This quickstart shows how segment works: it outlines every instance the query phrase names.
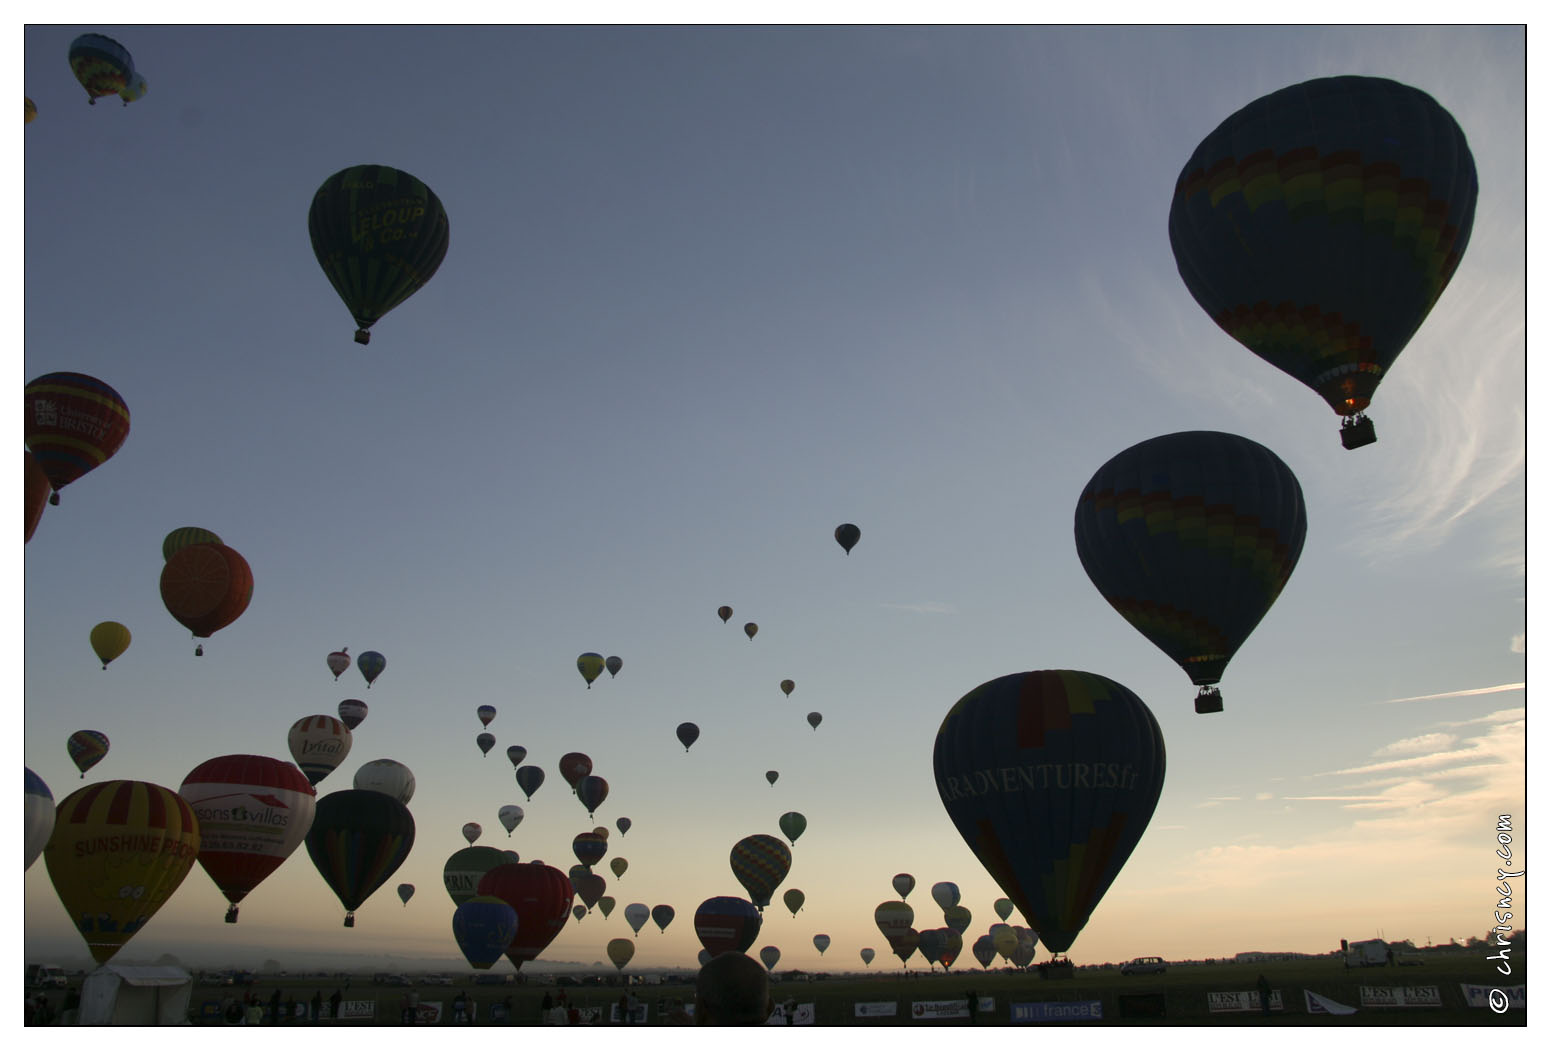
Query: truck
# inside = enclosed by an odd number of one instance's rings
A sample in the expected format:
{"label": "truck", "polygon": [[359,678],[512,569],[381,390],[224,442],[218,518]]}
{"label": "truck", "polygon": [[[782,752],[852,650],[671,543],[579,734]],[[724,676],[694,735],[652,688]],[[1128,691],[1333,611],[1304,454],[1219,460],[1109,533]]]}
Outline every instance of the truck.
{"label": "truck", "polygon": [[1343,941],[1344,961],[1346,968],[1357,967],[1383,966],[1389,963],[1391,958],[1389,945],[1380,938],[1347,943]]}

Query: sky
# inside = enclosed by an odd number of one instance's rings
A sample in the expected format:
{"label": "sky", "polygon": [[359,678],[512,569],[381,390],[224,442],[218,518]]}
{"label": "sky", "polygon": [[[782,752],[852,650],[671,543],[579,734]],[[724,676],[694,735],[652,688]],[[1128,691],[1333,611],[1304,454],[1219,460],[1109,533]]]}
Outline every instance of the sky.
{"label": "sky", "polygon": [[[71,731],[99,729],[113,745],[84,781],[127,777],[174,787],[203,759],[244,751],[286,758],[289,725],[356,697],[371,709],[321,794],[345,788],[366,760],[396,758],[415,773],[413,852],[345,930],[342,907],[301,848],[224,923],[225,900],[199,867],[118,958],[312,967],[374,960],[458,965],[441,867],[473,820],[487,843],[569,870],[572,836],[601,824],[630,869],[607,886],[619,909],[570,922],[539,961],[600,961],[630,902],[673,905],[675,922],[641,929],[632,969],[695,965],[694,910],[708,896],[743,893],[727,863],[732,844],[796,810],[808,818],[785,883],[807,896],[795,917],[774,901],[754,948],[777,945],[783,968],[898,967],[872,919],[898,872],[913,874],[917,928],[943,925],[930,886],[955,881],[981,935],[1001,894],[947,818],[931,776],[932,739],[951,704],[986,679],[1037,668],[1081,668],[1125,683],[1157,715],[1168,749],[1167,779],[1148,831],[1069,952],[1075,963],[1336,949],[1341,939],[1465,940],[1493,925],[1496,819],[1526,807],[1526,66],[1523,28],[200,28],[86,24],[24,28],[24,83],[39,112],[24,141],[23,374],[82,371],[114,385],[130,407],[133,429],[117,456],[66,489],[14,563],[22,757],[61,800],[84,783],[64,749]],[[1291,83],[1346,72],[1394,78],[1430,92],[1465,129],[1481,183],[1474,231],[1457,275],[1374,399],[1378,444],[1348,453],[1322,400],[1227,338],[1191,299],[1176,271],[1165,227],[1174,180],[1198,141],[1245,102]],[[1298,569],[1223,678],[1224,713],[1198,717],[1186,675],[1106,605],[1076,559],[1071,520],[1078,493],[1099,465],[1136,441],[1191,428],[1232,431],[1271,447],[1300,478],[1310,525]],[[428,183],[450,216],[450,250],[432,281],[377,324],[366,347],[309,249],[306,211],[326,176],[362,162],[395,165]],[[214,530],[253,566],[252,605],[198,657],[157,593],[162,536],[185,524]],[[145,99],[88,105],[65,60],[70,40],[88,30],[120,40],[150,85]],[[41,859],[25,873],[21,931],[26,957],[85,957]],[[612,789],[593,821],[557,774],[564,752],[585,751]],[[111,618],[131,627],[133,646],[104,672],[86,642],[92,625]],[[354,668],[335,682],[324,658],[336,648],[384,653],[387,669],[370,689]],[[520,743],[549,779],[525,801],[503,751]],[[586,688],[574,663],[584,650],[621,656],[623,670]],[[480,704],[497,707],[490,755],[476,749]],[[527,813],[509,839],[495,817],[510,802]],[[862,529],[849,556],[832,539],[842,521]],[[673,733],[686,720],[703,731],[687,754]]]}

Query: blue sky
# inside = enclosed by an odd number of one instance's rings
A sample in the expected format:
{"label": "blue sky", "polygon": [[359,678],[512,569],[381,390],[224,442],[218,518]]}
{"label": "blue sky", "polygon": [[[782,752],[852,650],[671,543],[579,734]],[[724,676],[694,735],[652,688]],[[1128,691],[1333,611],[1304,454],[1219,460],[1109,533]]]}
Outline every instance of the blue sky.
{"label": "blue sky", "polygon": [[[285,757],[290,723],[356,696],[372,708],[326,794],[371,758],[398,758],[415,772],[416,847],[351,929],[303,849],[246,899],[237,929],[199,868],[124,953],[293,959],[355,953],[457,959],[440,872],[470,819],[496,844],[568,869],[572,835],[628,815],[635,826],[609,848],[631,864],[610,895],[679,912],[666,933],[644,928],[632,967],[693,964],[692,912],[704,897],[741,892],[726,862],[732,844],[795,809],[809,818],[788,881],[808,898],[796,918],[772,905],[762,937],[791,967],[856,967],[863,945],[890,961],[871,916],[898,871],[916,875],[917,927],[939,926],[930,884],[957,881],[981,934],[999,894],[942,812],[930,773],[931,740],[949,705],[983,680],[1027,668],[1078,667],[1124,682],[1154,709],[1168,742],[1169,772],[1150,830],[1071,951],[1076,961],[1329,948],[1376,933],[1436,942],[1486,931],[1495,816],[1525,807],[1525,33],[1520,29],[1029,29],[159,28],[74,24],[24,30],[24,83],[40,114],[25,130],[24,379],[59,369],[95,374],[120,390],[134,419],[124,449],[47,510],[22,559],[23,757],[61,799],[81,784],[63,745],[74,729],[101,729],[114,748],[88,778],[142,778],[175,788],[198,761],[236,751]],[[1482,185],[1472,242],[1453,281],[1374,399],[1379,444],[1347,453],[1321,399],[1233,343],[1198,309],[1175,270],[1165,227],[1174,178],[1199,139],[1245,102],[1290,83],[1343,72],[1391,77],[1429,91],[1465,128]],[[1268,445],[1299,475],[1310,513],[1300,566],[1223,681],[1224,714],[1196,717],[1186,676],[1106,606],[1074,555],[1071,509],[1094,469],[1137,440],[1181,429],[1227,429]],[[444,201],[452,232],[445,264],[360,347],[306,240],[306,209],[324,177],[356,163],[389,163],[421,177]],[[253,605],[198,658],[157,595],[162,535],[182,524],[214,529],[254,567]],[[71,38],[91,30],[122,41],[150,85],[144,100],[88,106],[64,59]],[[64,954],[80,946],[39,862],[24,876],[26,947]],[[572,749],[589,753],[612,791],[593,823],[559,779],[555,760]],[[569,924],[548,955],[590,962],[627,929],[620,912]],[[335,684],[323,661],[337,647],[384,652],[389,667],[369,692],[353,670]],[[104,673],[86,639],[104,618],[128,624],[135,643]],[[522,743],[550,777],[530,804],[513,783],[505,746]],[[622,656],[624,670],[586,690],[573,662],[585,650]],[[475,708],[489,703],[498,747],[481,759]],[[508,842],[494,815],[514,801],[529,815]],[[845,520],[863,531],[849,558],[831,537]],[[703,730],[687,756],[673,733],[687,719]]]}

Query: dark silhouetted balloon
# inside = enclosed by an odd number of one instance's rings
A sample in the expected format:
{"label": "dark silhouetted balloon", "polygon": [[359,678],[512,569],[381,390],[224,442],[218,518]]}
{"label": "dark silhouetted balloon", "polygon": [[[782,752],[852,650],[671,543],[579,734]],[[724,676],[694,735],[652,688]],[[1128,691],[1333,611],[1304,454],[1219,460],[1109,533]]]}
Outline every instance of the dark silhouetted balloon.
{"label": "dark silhouetted balloon", "polygon": [[1217,325],[1252,352],[1312,388],[1343,418],[1342,445],[1354,448],[1374,441],[1373,424],[1361,415],[1387,371],[1423,322],[1456,271],[1471,235],[1478,189],[1476,168],[1464,134],[1452,116],[1425,92],[1391,80],[1359,75],[1310,80],[1267,94],[1231,115],[1202,141],[1179,174],[1169,217],[1169,232],[1178,270],[1192,296]]}
{"label": "dark silhouetted balloon", "polygon": [[733,614],[733,610],[731,606],[723,605],[718,608],[717,612],[719,617],[724,623],[728,622]]}
{"label": "dark silhouetted balloon", "polygon": [[837,527],[834,534],[836,540],[844,550],[847,555],[859,540],[861,534],[859,529],[855,524],[846,523]]}
{"label": "dark silhouetted balloon", "polygon": [[762,924],[760,912],[751,901],[731,896],[716,896],[703,901],[694,914],[694,932],[708,954],[715,956],[727,952],[745,952],[757,938]]}
{"label": "dark silhouetted balloon", "polygon": [[734,876],[749,893],[752,903],[760,909],[769,904],[771,896],[789,872],[792,859],[791,851],[778,838],[765,834],[755,834],[739,840],[731,850],[730,862]]}
{"label": "dark silhouetted balloon", "polygon": [[474,969],[487,970],[502,957],[516,933],[518,924],[517,912],[510,905],[498,897],[487,895],[472,897],[457,905],[452,922],[453,933],[460,950]]}
{"label": "dark silhouetted balloon", "polygon": [[685,748],[686,754],[690,747],[698,738],[700,731],[697,725],[691,722],[683,722],[676,728],[676,737]]}
{"label": "dark silhouetted balloon", "polygon": [[1220,711],[1223,703],[1216,688],[1230,659],[1274,603],[1298,561],[1308,529],[1302,490],[1291,470],[1269,449],[1241,436],[1209,430],[1161,435],[1128,448],[1099,468],[1082,492],[1075,511],[1074,530],[1078,556],[1097,590],[1127,621],[1175,661],[1201,689],[1195,705],[1198,712]]}
{"label": "dark silhouetted balloon", "polygon": [[376,791],[352,789],[332,793],[317,800],[313,824],[306,838],[308,852],[315,866],[347,910],[344,926],[354,926],[354,911],[399,868],[413,847],[416,826],[408,809],[394,798]]}
{"label": "dark silhouetted balloon", "polygon": [[938,732],[932,757],[937,788],[947,813],[976,857],[1053,952],[1066,953],[1139,841],[1155,809],[1164,781],[1165,753],[1162,732],[1148,707],[1129,689],[1102,676],[1086,672],[1046,670],[1006,675],[976,687],[952,706]]}

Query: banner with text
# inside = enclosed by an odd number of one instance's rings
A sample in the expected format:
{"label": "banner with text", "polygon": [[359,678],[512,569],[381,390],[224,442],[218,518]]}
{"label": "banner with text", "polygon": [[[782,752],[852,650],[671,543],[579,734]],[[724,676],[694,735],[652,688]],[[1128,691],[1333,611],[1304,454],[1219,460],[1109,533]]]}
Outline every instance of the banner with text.
{"label": "banner with text", "polygon": [[[1250,991],[1212,992],[1207,993],[1209,1011],[1213,1013],[1224,1012],[1249,1012],[1261,1010],[1260,995],[1255,989]],[[1284,1007],[1280,990],[1273,990],[1269,995],[1270,1010],[1281,1011]]]}
{"label": "banner with text", "polygon": [[1084,1001],[1054,1001],[1015,1003],[1010,1005],[1011,1022],[1016,1023],[1027,1023],[1102,1020],[1102,1002],[1098,1000]]}
{"label": "banner with text", "polygon": [[1438,986],[1400,987],[1365,986],[1360,987],[1361,1005],[1365,1007],[1442,1007]]}

